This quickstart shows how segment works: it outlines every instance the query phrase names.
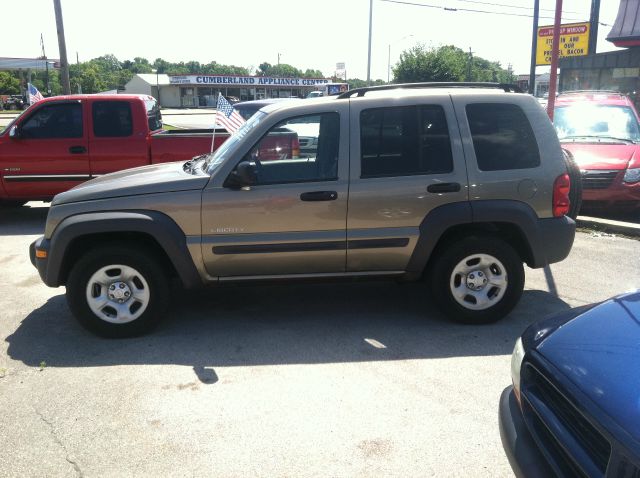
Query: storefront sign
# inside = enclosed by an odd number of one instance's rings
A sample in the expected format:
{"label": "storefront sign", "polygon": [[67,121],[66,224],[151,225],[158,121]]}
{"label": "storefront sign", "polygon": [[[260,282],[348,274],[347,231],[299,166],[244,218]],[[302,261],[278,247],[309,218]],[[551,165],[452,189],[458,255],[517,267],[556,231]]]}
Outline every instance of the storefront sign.
{"label": "storefront sign", "polygon": [[[590,28],[590,24],[586,22],[584,23],[578,23],[561,25],[560,32],[560,37],[559,58],[567,57],[584,56],[588,55],[588,48]],[[538,27],[536,59],[536,65],[550,65],[551,61],[553,42],[553,26]]]}
{"label": "storefront sign", "polygon": [[228,76],[206,75],[182,75],[180,76],[169,76],[170,84],[213,86],[233,86],[244,87],[267,86],[288,86],[299,87],[321,85],[331,82],[327,79],[291,78],[283,78],[252,76]]}

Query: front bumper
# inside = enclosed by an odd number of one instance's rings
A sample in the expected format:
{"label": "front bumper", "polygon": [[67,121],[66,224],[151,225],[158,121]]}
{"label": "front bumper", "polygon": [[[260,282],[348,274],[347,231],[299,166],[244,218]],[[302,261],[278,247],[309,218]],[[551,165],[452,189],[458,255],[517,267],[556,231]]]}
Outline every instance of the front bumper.
{"label": "front bumper", "polygon": [[583,187],[582,199],[584,203],[589,204],[599,203],[603,205],[608,205],[621,204],[628,207],[640,207],[640,183],[624,183],[623,178],[626,170],[620,170],[612,180],[608,186],[603,183],[600,188],[591,183],[591,177],[596,175],[599,170],[588,170],[582,175]]}
{"label": "front bumper", "polygon": [[[31,262],[38,271],[41,278],[46,285],[51,285],[47,283],[46,276],[47,267],[48,261],[48,257],[50,246],[50,241],[43,236],[42,236],[32,243],[29,248],[29,253]],[[44,251],[46,253],[45,257],[36,257],[36,250],[40,251]]]}
{"label": "front bumper", "polygon": [[514,473],[517,477],[532,478],[544,478],[555,475],[537,446],[525,423],[514,393],[513,387],[509,386],[501,394],[499,408],[499,425],[502,444]]}

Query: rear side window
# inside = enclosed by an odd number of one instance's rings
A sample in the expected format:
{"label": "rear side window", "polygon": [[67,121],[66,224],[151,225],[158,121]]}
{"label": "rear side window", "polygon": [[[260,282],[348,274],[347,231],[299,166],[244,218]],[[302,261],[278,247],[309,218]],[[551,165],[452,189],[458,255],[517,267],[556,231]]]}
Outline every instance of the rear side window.
{"label": "rear side window", "polygon": [[540,156],[538,146],[532,129],[526,116],[519,106],[513,104],[497,103],[467,104],[466,110],[479,170],[485,171],[508,170],[534,168],[540,165]]}
{"label": "rear side window", "polygon": [[154,98],[145,100],[144,102],[148,120],[148,126],[150,131],[154,131],[162,128],[162,118],[159,106],[157,101]]}
{"label": "rear side window", "polygon": [[133,131],[131,108],[129,102],[123,101],[98,101],[93,104],[93,126],[94,136],[99,137],[124,137],[132,135]]}
{"label": "rear side window", "polygon": [[369,109],[362,111],[360,117],[361,143],[361,178],[446,173],[453,171],[453,162],[448,128],[443,108],[436,105],[426,105]]}

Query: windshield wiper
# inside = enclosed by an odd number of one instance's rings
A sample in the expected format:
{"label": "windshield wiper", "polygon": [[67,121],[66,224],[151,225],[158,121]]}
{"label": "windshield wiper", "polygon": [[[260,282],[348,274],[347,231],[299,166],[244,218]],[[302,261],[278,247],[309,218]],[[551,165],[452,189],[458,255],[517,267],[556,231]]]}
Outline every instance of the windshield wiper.
{"label": "windshield wiper", "polygon": [[571,136],[566,136],[560,139],[560,141],[571,140],[575,141],[580,139],[595,140],[593,139],[600,140],[607,140],[612,141],[610,140],[627,143],[636,144],[636,141],[632,140],[628,138],[623,138],[605,135],[569,135]]}

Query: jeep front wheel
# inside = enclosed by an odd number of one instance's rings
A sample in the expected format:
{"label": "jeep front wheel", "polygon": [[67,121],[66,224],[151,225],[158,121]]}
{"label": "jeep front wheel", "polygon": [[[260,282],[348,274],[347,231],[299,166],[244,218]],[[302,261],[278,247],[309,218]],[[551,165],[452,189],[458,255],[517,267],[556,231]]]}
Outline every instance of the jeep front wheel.
{"label": "jeep front wheel", "polygon": [[157,261],[144,251],[123,246],[111,246],[94,250],[82,257],[72,268],[67,283],[67,298],[71,311],[81,324],[96,334],[106,337],[127,337],[141,335],[151,330],[157,325],[168,305],[168,282],[165,271],[157,265]]}
{"label": "jeep front wheel", "polygon": [[524,270],[522,260],[511,246],[501,239],[487,236],[471,236],[458,241],[440,252],[431,269],[430,280],[434,299],[443,312],[454,321],[471,324],[478,324],[495,322],[510,312],[520,299],[524,286]]}

